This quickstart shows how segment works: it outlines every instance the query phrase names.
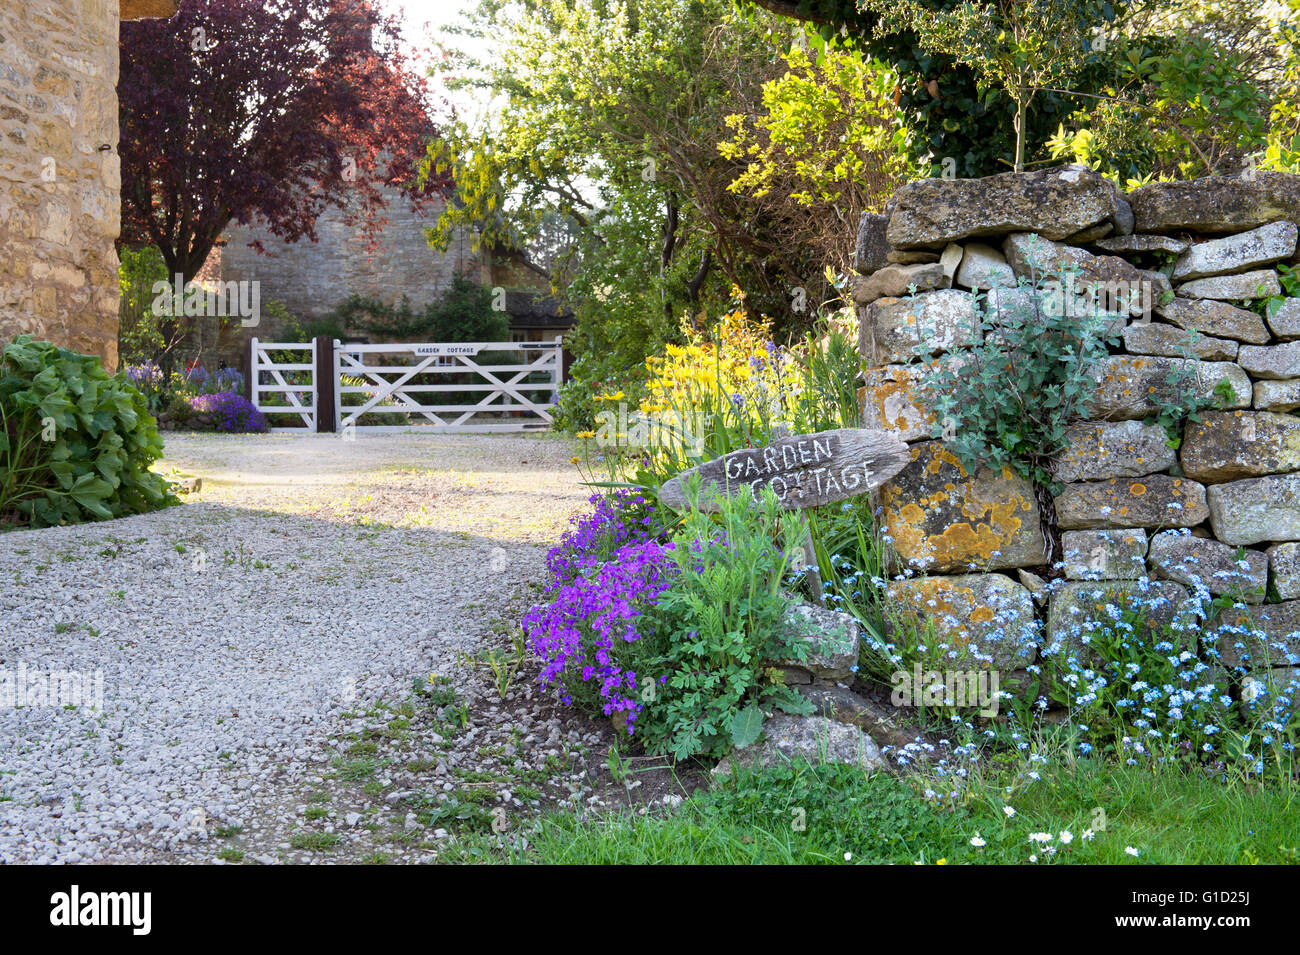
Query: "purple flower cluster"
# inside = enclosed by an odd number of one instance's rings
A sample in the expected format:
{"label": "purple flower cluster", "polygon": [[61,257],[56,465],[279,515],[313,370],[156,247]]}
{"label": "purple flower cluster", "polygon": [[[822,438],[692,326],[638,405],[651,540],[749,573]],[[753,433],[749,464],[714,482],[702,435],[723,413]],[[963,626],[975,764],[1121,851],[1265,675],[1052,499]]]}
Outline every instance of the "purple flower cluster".
{"label": "purple flower cluster", "polygon": [[192,362],[181,374],[183,386],[202,393],[209,380],[209,373],[203,366]]}
{"label": "purple flower cluster", "polygon": [[639,540],[619,546],[605,563],[587,566],[568,582],[553,582],[550,602],[533,608],[524,618],[523,627],[531,648],[543,661],[541,680],[544,687],[558,680],[562,702],[573,703],[563,679],[579,676],[584,683],[597,683],[605,715],[624,713],[629,734],[642,707],[637,698],[637,675],[634,669],[624,669],[622,649],[644,636],[637,629],[644,610],[669,586],[672,570],[672,545],[650,540]]}
{"label": "purple flower cluster", "polygon": [[137,388],[141,390],[161,388],[165,381],[165,376],[161,367],[151,360],[147,360],[141,364],[124,366],[127,377]]}
{"label": "purple flower cluster", "polygon": [[547,592],[553,591],[590,569],[612,558],[615,552],[625,544],[642,542],[657,537],[659,529],[654,507],[641,492],[631,489],[621,489],[608,496],[601,494],[592,495],[593,512],[581,518],[571,518],[573,527],[547,555],[547,565],[552,578]]}
{"label": "purple flower cluster", "polygon": [[265,417],[255,406],[241,395],[227,390],[213,394],[196,396],[189,399],[190,406],[197,412],[214,415],[217,430],[229,432],[264,432],[268,430]]}

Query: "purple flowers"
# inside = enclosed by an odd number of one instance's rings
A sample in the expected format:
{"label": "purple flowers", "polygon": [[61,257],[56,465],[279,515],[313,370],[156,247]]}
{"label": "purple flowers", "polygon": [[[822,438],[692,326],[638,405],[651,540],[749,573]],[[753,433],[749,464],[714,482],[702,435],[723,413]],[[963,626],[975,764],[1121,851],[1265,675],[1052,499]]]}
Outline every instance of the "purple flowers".
{"label": "purple flowers", "polygon": [[619,490],[610,495],[592,495],[593,513],[571,521],[573,527],[546,558],[551,577],[547,590],[548,603],[534,607],[522,621],[531,648],[543,661],[542,685],[558,682],[562,702],[572,704],[572,689],[585,683],[596,691],[605,714],[625,713],[629,734],[641,706],[636,697],[637,673],[626,666],[628,645],[641,639],[642,612],[667,588],[672,569],[672,545],[659,544],[655,507],[637,490]]}
{"label": "purple flowers", "polygon": [[595,511],[585,517],[570,519],[574,526],[548,554],[547,565],[552,577],[547,592],[552,592],[585,571],[613,558],[614,554],[625,544],[645,541],[657,537],[660,529],[653,506],[638,490],[624,489],[607,496],[599,494],[592,495],[590,499]]}
{"label": "purple flowers", "polygon": [[229,432],[264,432],[268,430],[265,417],[255,406],[242,396],[230,391],[224,391],[213,394],[196,396],[188,400],[195,412],[214,415],[217,430]]}
{"label": "purple flowers", "polygon": [[642,707],[636,698],[637,672],[623,665],[625,647],[644,636],[637,630],[644,610],[670,585],[672,546],[648,539],[619,546],[607,563],[583,566],[570,582],[553,582],[550,602],[533,608],[522,623],[531,648],[544,662],[541,681],[545,687],[559,679],[561,701],[572,704],[571,682],[574,678],[597,687],[605,715],[624,713],[629,734]]}

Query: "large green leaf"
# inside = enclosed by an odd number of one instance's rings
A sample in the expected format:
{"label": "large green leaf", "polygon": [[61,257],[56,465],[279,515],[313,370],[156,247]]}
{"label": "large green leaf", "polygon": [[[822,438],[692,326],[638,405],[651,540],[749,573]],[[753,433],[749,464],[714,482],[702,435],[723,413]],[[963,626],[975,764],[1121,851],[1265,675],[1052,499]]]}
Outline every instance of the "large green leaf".
{"label": "large green leaf", "polygon": [[762,732],[764,717],[762,710],[755,704],[751,704],[736,713],[732,718],[730,727],[732,743],[737,747],[749,746],[758,740]]}

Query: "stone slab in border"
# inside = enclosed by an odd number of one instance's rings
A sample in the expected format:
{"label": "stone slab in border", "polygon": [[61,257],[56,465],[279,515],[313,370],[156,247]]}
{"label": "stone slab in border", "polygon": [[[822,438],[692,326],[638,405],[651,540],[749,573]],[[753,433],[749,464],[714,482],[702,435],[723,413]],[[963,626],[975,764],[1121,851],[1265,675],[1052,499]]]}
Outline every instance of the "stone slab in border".
{"label": "stone slab in border", "polygon": [[1262,379],[1253,384],[1254,396],[1253,407],[1257,410],[1264,410],[1276,412],[1288,412],[1300,407],[1300,377],[1282,380]]}
{"label": "stone slab in border", "polygon": [[1266,344],[1269,340],[1269,333],[1261,317],[1252,311],[1234,306],[1226,302],[1208,299],[1175,298],[1165,304],[1157,305],[1154,310],[1157,315],[1183,329],[1193,330],[1212,336],[1232,339],[1252,344]]}
{"label": "stone slab in border", "polygon": [[907,297],[889,297],[877,299],[860,311],[860,353],[869,365],[908,363],[920,353],[937,353],[977,342],[982,334],[973,296],[970,292],[957,289],[941,289]]}
{"label": "stone slab in border", "polygon": [[1190,244],[1189,242],[1161,235],[1141,234],[1111,236],[1095,240],[1093,244],[1104,251],[1119,254],[1132,254],[1162,252],[1178,255],[1186,251]]}
{"label": "stone slab in border", "polygon": [[1184,475],[1205,483],[1216,483],[1291,471],[1300,469],[1300,419],[1292,415],[1238,410],[1230,412],[1202,412],[1200,421],[1188,421],[1179,454]]}
{"label": "stone slab in border", "polygon": [[801,716],[779,713],[764,721],[762,740],[750,746],[736,749],[713,769],[713,775],[720,777],[731,775],[734,766],[772,768],[802,759],[814,765],[832,763],[855,765],[865,770],[878,768],[884,763],[880,752],[873,740],[858,727],[819,716]]}
{"label": "stone slab in border", "polygon": [[1284,380],[1300,377],[1300,340],[1269,346],[1255,346],[1245,345],[1240,349],[1237,363],[1250,374],[1257,378]]}
{"label": "stone slab in border", "polygon": [[1098,384],[1090,409],[1091,417],[1119,420],[1140,419],[1157,412],[1161,401],[1176,402],[1184,390],[1205,398],[1215,397],[1215,387],[1226,380],[1233,390],[1233,399],[1224,406],[1225,410],[1250,407],[1254,390],[1250,378],[1238,364],[1227,362],[1203,362],[1192,359],[1180,359],[1146,356],[1115,355],[1099,360],[1088,372]]}
{"label": "stone slab in border", "polygon": [[806,650],[804,659],[788,659],[776,661],[776,665],[788,669],[803,670],[814,680],[832,681],[848,679],[857,668],[860,642],[860,624],[851,614],[802,602],[794,602],[787,609],[781,623],[781,635],[789,643],[802,645]]}
{"label": "stone slab in border", "polygon": [[1267,585],[1269,563],[1266,555],[1261,551],[1245,550],[1241,559],[1237,558],[1238,549],[1213,539],[1195,536],[1182,529],[1164,531],[1152,537],[1148,551],[1148,561],[1157,576],[1177,582],[1195,590],[1202,588],[1214,595],[1231,593],[1247,603],[1262,603]]}
{"label": "stone slab in border", "polygon": [[1122,529],[1072,530],[1061,533],[1061,539],[1065,577],[1070,580],[1136,579],[1146,575],[1145,561],[1148,545],[1148,538],[1145,530],[1138,528]]}
{"label": "stone slab in border", "polygon": [[1033,485],[1008,471],[995,472],[989,468],[980,469],[972,478],[958,459],[941,441],[926,441],[910,446],[911,463],[879,489],[880,525],[902,562],[914,569],[937,573],[998,570],[1042,565],[1048,559]]}
{"label": "stone slab in border", "polygon": [[1177,461],[1176,452],[1168,446],[1168,437],[1163,428],[1134,420],[1116,422],[1098,421],[1080,422],[1070,426],[1066,433],[1066,449],[1054,458],[1055,478],[1064,483],[1126,477],[1137,477],[1167,470]]}
{"label": "stone slab in border", "polygon": [[1244,271],[1284,260],[1295,252],[1298,232],[1295,222],[1284,220],[1267,224],[1246,232],[1211,240],[1191,246],[1175,262],[1171,277],[1174,283]]}
{"label": "stone slab in border", "polygon": [[919,629],[928,645],[943,651],[957,668],[973,665],[1003,670],[1026,666],[1034,661],[1037,647],[1034,602],[1029,590],[1004,574],[978,574],[926,576],[889,582],[887,592],[895,619],[886,622],[887,633],[897,641],[900,626]]}
{"label": "stone slab in border", "polygon": [[1275,545],[1267,550],[1270,567],[1272,585],[1280,599],[1285,600],[1300,598],[1300,543],[1290,542]]}
{"label": "stone slab in border", "polygon": [[927,370],[921,365],[887,365],[867,369],[864,375],[866,384],[858,391],[863,427],[892,431],[905,441],[915,441],[931,437],[931,426],[935,417],[925,404],[922,383]]}
{"label": "stone slab in border", "polygon": [[1227,544],[1241,546],[1267,542],[1300,541],[1300,474],[1293,473],[1245,479],[1213,485],[1208,489],[1207,496],[1211,524],[1215,537]]}
{"label": "stone slab in border", "polygon": [[1208,518],[1205,487],[1198,482],[1162,474],[1152,474],[1144,477],[1069,484],[1055,498],[1058,524],[1061,529],[1152,528],[1175,526],[1194,526]]}
{"label": "stone slab in border", "polygon": [[1232,275],[1220,275],[1188,281],[1176,287],[1177,296],[1185,298],[1208,299],[1223,301],[1250,300],[1273,297],[1281,294],[1281,286],[1275,270],[1256,270]]}

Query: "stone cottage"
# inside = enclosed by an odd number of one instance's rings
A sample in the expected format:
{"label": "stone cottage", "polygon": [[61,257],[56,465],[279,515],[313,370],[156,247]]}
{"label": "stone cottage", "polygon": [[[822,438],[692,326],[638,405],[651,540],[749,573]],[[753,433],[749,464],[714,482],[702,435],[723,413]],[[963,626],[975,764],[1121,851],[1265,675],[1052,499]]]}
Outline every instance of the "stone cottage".
{"label": "stone cottage", "polygon": [[[445,253],[429,246],[426,235],[446,206],[439,197],[417,211],[396,190],[386,189],[385,225],[368,249],[361,222],[349,221],[343,210],[330,207],[317,220],[317,241],[284,242],[259,223],[230,226],[197,278],[200,283],[256,282],[261,303],[278,302],[296,320],[322,319],[355,294],[395,304],[405,298],[417,310],[443,297],[456,276],[466,277],[487,288],[501,290],[500,302],[510,317],[510,339],[517,341],[553,340],[571,328],[575,319],[549,296],[549,283],[537,272],[527,267],[518,253],[482,246],[476,250],[474,237],[470,231],[459,232]],[[215,365],[238,366],[252,336],[272,341],[282,333],[278,320],[264,311],[257,325],[250,327],[213,317],[196,319],[179,350],[179,358]]]}
{"label": "stone cottage", "polygon": [[118,155],[118,33],[120,20],[174,15],[173,0],[8,0],[0,8],[0,341],[28,332],[84,353],[99,355],[110,370],[116,369],[119,291],[115,243],[120,231],[120,163]]}

